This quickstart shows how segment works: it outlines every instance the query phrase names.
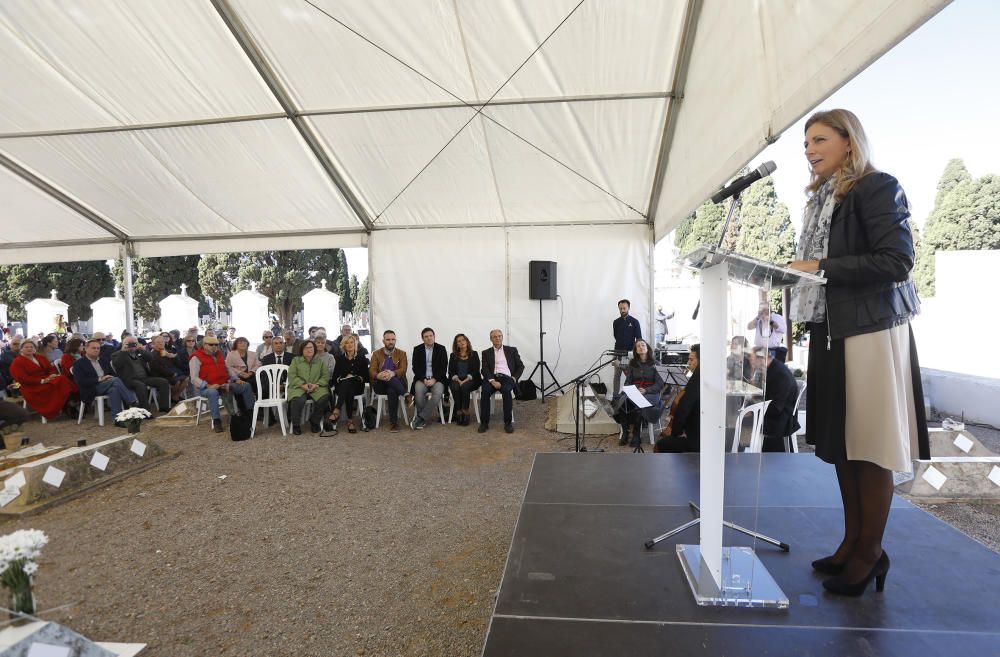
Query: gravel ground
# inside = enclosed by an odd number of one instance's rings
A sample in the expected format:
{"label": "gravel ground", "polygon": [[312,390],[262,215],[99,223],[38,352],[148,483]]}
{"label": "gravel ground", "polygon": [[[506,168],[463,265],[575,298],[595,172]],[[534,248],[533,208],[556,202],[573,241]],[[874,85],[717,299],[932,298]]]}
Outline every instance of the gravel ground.
{"label": "gravel ground", "polygon": [[[40,610],[75,603],[52,617],[95,640],[149,643],[148,657],[177,657],[214,655],[323,657],[349,655],[450,657],[479,655],[534,453],[572,450],[572,436],[560,439],[542,429],[545,408],[539,403],[517,403],[517,433],[507,436],[497,423],[484,438],[471,427],[433,425],[420,432],[374,432],[323,438],[308,433],[284,439],[274,427],[248,442],[234,443],[207,427],[167,428],[144,424],[144,433],[180,457],[30,517],[1,523],[0,534],[32,526],[50,535],[35,587]],[[949,504],[928,506],[926,510],[1000,551],[1000,505]],[[82,436],[90,442],[120,434],[121,430],[63,421],[42,425],[35,421],[25,427],[34,442],[69,443]],[[588,440],[588,447],[620,451],[615,438]]]}

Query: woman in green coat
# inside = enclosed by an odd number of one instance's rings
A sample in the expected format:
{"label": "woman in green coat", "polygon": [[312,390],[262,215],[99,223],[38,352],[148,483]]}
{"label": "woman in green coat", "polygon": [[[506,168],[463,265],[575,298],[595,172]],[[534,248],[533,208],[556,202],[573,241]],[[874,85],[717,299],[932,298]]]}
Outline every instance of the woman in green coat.
{"label": "woman in green coat", "polygon": [[317,349],[314,341],[310,340],[302,344],[300,356],[295,357],[289,366],[288,377],[288,394],[293,432],[296,436],[301,434],[300,420],[307,400],[311,399],[313,403],[310,418],[310,428],[313,433],[321,432],[323,419],[329,411],[330,399],[328,384],[330,373],[324,361],[316,357]]}

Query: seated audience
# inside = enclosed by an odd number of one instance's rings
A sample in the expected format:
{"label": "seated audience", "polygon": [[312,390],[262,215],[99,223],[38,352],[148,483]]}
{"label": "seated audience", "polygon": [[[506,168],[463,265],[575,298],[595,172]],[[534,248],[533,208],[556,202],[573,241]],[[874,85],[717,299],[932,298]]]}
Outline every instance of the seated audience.
{"label": "seated audience", "polygon": [[[123,340],[122,349],[112,355],[110,361],[115,373],[129,388],[135,392],[140,404],[145,406],[149,399],[149,389],[156,389],[156,399],[160,412],[164,413],[170,411],[170,385],[167,379],[153,375],[151,368],[152,357],[146,352],[139,349],[139,343],[136,337],[126,334]],[[149,408],[148,410],[154,411],[157,409]]]}
{"label": "seated audience", "polygon": [[61,368],[61,359],[63,352],[59,347],[59,337],[54,334],[49,334],[42,338],[37,347],[37,353],[45,358],[52,364],[59,362]]}
{"label": "seated audience", "polygon": [[288,370],[288,395],[293,434],[301,435],[301,420],[307,400],[311,399],[313,403],[309,419],[311,432],[316,433],[322,430],[323,421],[329,409],[330,402],[329,383],[330,374],[326,365],[317,355],[316,343],[312,340],[306,340],[302,346],[302,353],[293,360]]}
{"label": "seated audience", "polygon": [[[338,353],[342,352],[342,342],[347,336],[352,335],[356,338],[360,337],[356,334],[352,334],[352,329],[350,324],[342,324],[340,335],[331,343],[334,353]],[[368,351],[358,338],[357,346],[359,354],[366,356],[368,355]]]}
{"label": "seated audience", "polygon": [[10,367],[14,360],[18,357],[23,339],[20,335],[13,335],[10,339],[8,346],[0,354],[0,374],[6,382],[7,387],[14,382],[10,372]]}
{"label": "seated audience", "polygon": [[331,377],[336,366],[336,359],[333,353],[330,352],[330,346],[327,341],[325,332],[321,330],[316,332],[316,334],[313,340],[316,344],[317,350],[317,357],[328,367]]}
{"label": "seated audience", "polygon": [[411,427],[416,430],[421,430],[430,422],[444,394],[447,379],[448,355],[446,348],[435,342],[435,332],[429,326],[421,331],[422,344],[414,348],[412,358],[414,379],[413,390],[416,407]]}
{"label": "seated audience", "polygon": [[481,357],[483,382],[481,388],[480,411],[481,421],[477,432],[482,433],[488,432],[493,393],[499,392],[503,400],[503,408],[504,428],[506,433],[513,433],[513,396],[517,381],[523,372],[524,367],[516,348],[503,345],[503,332],[495,328],[490,334],[491,347],[483,351]]}
{"label": "seated audience", "polygon": [[390,432],[399,432],[398,420],[399,397],[405,395],[407,390],[406,383],[407,358],[405,352],[396,348],[396,336],[394,331],[386,330],[383,335],[383,347],[373,352],[370,364],[369,373],[374,393],[387,395],[390,424]]}
{"label": "seated audience", "polygon": [[82,357],[84,344],[82,339],[74,337],[69,339],[66,344],[66,347],[60,360],[60,371],[69,378],[72,385],[72,393],[78,393],[78,387],[73,378],[71,371],[73,364]]}
{"label": "seated audience", "polygon": [[743,336],[734,336],[731,341],[730,348],[730,352],[727,358],[727,379],[733,381],[741,380],[748,383],[752,377],[753,368],[747,351],[748,345],[747,339]]}
{"label": "seated audience", "polygon": [[188,333],[185,337],[177,342],[176,357],[173,361],[181,375],[186,377],[190,380],[190,368],[189,361],[194,352],[198,347],[196,334]]}
{"label": "seated audience", "polygon": [[199,395],[206,398],[212,419],[212,430],[218,433],[223,431],[220,403],[222,395],[240,395],[245,409],[252,409],[254,404],[252,391],[249,385],[234,385],[221,352],[218,338],[206,335],[200,348],[195,351],[189,361],[192,383]]}
{"label": "seated audience", "polygon": [[265,330],[262,335],[262,342],[256,348],[255,352],[259,360],[271,352],[271,343],[274,336],[273,331]]}
{"label": "seated audience", "polygon": [[762,432],[763,436],[762,452],[785,452],[785,438],[801,428],[794,411],[799,391],[795,378],[787,366],[774,355],[775,349],[767,349],[763,347],[755,347],[753,351],[753,363],[756,370],[766,370],[764,400],[770,402],[764,416]]}
{"label": "seated audience", "polygon": [[174,399],[180,399],[184,397],[184,393],[188,383],[188,378],[177,364],[178,358],[177,354],[169,351],[166,347],[166,341],[162,334],[153,338],[150,344],[149,354],[151,358],[150,365],[150,371],[154,376],[166,379],[171,384],[171,393]]}
{"label": "seated audience", "polygon": [[453,340],[453,348],[449,359],[448,372],[452,402],[455,406],[454,414],[458,417],[455,421],[459,426],[468,426],[470,422],[470,399],[472,391],[479,388],[482,384],[481,368],[478,353],[474,350],[465,334],[458,333]]}
{"label": "seated audience", "polygon": [[699,369],[700,345],[694,343],[689,350],[688,368],[692,373],[683,391],[674,401],[668,421],[655,445],[654,452],[700,452],[700,373]]}
{"label": "seated audience", "polygon": [[71,419],[76,417],[75,411],[68,402],[74,386],[67,376],[59,374],[53,365],[42,355],[37,353],[36,344],[28,339],[21,342],[20,353],[10,366],[10,372],[13,379],[20,384],[21,394],[29,407],[47,419],[54,419],[62,409]]}
{"label": "seated audience", "polygon": [[633,349],[633,356],[625,369],[625,386],[634,385],[640,394],[651,404],[648,408],[639,408],[628,400],[623,392],[616,400],[615,407],[621,409],[620,414],[615,417],[623,424],[623,430],[619,445],[623,446],[628,443],[631,435],[634,445],[641,445],[641,422],[654,423],[659,419],[663,409],[661,398],[664,381],[657,370],[651,349],[645,340],[638,339]]}
{"label": "seated audience", "polygon": [[249,340],[244,337],[237,337],[233,342],[233,348],[225,358],[226,365],[229,371],[230,379],[234,381],[234,385],[247,385],[251,387],[255,397],[257,393],[256,372],[260,365],[255,352],[249,350]]}
{"label": "seated audience", "polygon": [[369,368],[370,364],[366,356],[359,353],[357,340],[352,336],[348,336],[341,341],[341,353],[336,356],[336,365],[331,382],[331,390],[334,400],[332,413],[329,419],[335,430],[342,406],[346,408],[347,419],[347,429],[349,433],[356,433],[356,427],[354,421],[357,403],[355,397],[364,393],[365,385],[369,380]]}
{"label": "seated audience", "polygon": [[[110,363],[107,359],[101,356],[102,339],[93,338],[85,344],[84,356],[74,362],[72,366],[72,373],[80,392],[81,404],[92,404],[97,396],[107,396],[113,418],[127,405],[138,405],[138,400],[133,390],[126,386],[122,380],[112,375]],[[124,427],[125,423],[114,420],[115,426]]]}
{"label": "seated audience", "polygon": [[[279,365],[289,366],[295,357],[287,350],[283,336],[279,333],[274,335],[271,344],[271,352],[264,356],[260,361],[261,367],[278,364]],[[263,390],[258,391],[258,399],[266,399],[270,398],[270,381],[267,374],[261,374]],[[271,409],[271,414],[274,421],[279,420],[276,409]],[[287,374],[283,379],[287,384]]]}

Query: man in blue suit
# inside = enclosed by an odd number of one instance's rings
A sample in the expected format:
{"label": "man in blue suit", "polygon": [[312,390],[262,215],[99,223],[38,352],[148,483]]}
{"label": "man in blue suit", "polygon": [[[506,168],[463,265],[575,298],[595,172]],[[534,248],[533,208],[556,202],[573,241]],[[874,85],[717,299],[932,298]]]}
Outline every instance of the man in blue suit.
{"label": "man in blue suit", "polygon": [[[139,402],[134,392],[120,379],[110,374],[111,370],[109,359],[101,357],[102,339],[93,338],[86,343],[84,357],[77,360],[72,367],[73,380],[78,385],[81,403],[92,403],[97,396],[108,396],[113,416],[117,416],[125,404],[135,405]],[[125,425],[116,420],[114,425],[124,427]]]}

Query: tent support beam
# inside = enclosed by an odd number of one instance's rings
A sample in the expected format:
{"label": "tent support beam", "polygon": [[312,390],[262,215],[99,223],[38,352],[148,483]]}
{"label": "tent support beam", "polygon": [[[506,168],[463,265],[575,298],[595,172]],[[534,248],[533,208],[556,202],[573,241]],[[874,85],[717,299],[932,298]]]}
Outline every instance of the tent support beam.
{"label": "tent support beam", "polygon": [[103,230],[111,234],[120,241],[126,241],[127,235],[76,199],[66,194],[5,155],[0,154],[0,164],[47,195],[53,198]]}
{"label": "tent support beam", "polygon": [[655,227],[655,217],[663,187],[664,179],[669,157],[669,153],[675,131],[680,104],[684,97],[687,76],[691,59],[698,22],[702,7],[702,0],[688,0],[685,9],[685,17],[682,25],[677,57],[674,70],[672,99],[667,108],[654,177],[646,215],[649,224]]}
{"label": "tent support beam", "polygon": [[246,26],[230,5],[228,0],[212,0],[213,5],[222,20],[237,41],[296,129],[333,184],[348,203],[367,232],[371,232],[374,224],[371,217],[345,179],[329,156],[320,138],[305,117],[301,116],[295,107],[290,94],[254,40]]}
{"label": "tent support beam", "polygon": [[134,300],[132,259],[133,253],[133,246],[130,242],[126,241],[122,243],[120,251],[123,264],[124,292],[125,309],[126,317],[126,328],[130,333],[135,334],[135,324],[133,300]]}

